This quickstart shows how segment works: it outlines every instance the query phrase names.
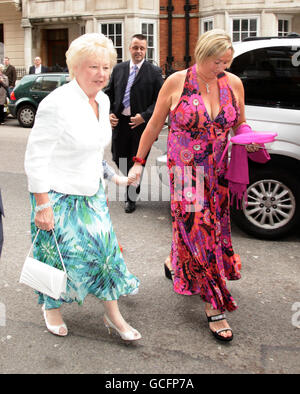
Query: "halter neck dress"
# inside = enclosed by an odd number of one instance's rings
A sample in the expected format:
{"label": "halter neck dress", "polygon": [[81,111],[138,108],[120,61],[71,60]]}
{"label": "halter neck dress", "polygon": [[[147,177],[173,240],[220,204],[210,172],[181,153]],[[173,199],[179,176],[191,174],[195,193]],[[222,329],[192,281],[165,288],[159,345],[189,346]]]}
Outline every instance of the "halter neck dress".
{"label": "halter neck dress", "polygon": [[196,65],[188,69],[181,97],[177,105],[169,114],[170,122],[170,128],[168,138],[168,164],[170,180],[172,225],[171,261],[174,272],[174,291],[183,295],[192,295],[199,294],[203,300],[211,304],[215,309],[232,311],[236,309],[237,305],[226,286],[226,280],[236,280],[241,278],[237,265],[239,260],[232,247],[230,223],[228,182],[225,177],[228,164],[226,159],[218,166],[220,160],[228,139],[229,130],[237,123],[239,115],[239,108],[225,72],[218,75],[218,83],[220,102],[220,110],[215,119],[211,119],[207,111],[197,82]]}

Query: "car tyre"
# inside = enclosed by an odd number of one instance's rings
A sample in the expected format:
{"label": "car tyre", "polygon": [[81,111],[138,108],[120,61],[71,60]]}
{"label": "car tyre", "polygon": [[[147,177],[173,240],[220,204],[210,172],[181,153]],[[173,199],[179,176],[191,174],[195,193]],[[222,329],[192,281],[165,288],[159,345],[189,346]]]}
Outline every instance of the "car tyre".
{"label": "car tyre", "polygon": [[35,118],[36,110],[32,105],[24,105],[20,107],[17,112],[17,118],[20,125],[25,128],[29,128],[33,127],[34,122]]}
{"label": "car tyre", "polygon": [[238,227],[248,234],[257,238],[274,240],[288,235],[295,227],[300,220],[300,189],[299,180],[288,169],[276,168],[271,169],[257,168],[252,173],[247,191],[248,195],[248,206],[243,205],[243,209],[237,209],[233,206],[231,212],[233,221],[238,225]]}

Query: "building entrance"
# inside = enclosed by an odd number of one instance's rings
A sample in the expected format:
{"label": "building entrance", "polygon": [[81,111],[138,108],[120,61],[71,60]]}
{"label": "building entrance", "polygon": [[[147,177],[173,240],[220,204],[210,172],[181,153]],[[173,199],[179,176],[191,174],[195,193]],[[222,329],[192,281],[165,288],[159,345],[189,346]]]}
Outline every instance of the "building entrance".
{"label": "building entrance", "polygon": [[68,48],[68,29],[50,29],[45,32],[46,39],[47,53],[48,65],[51,71],[66,71],[66,64],[65,53]]}

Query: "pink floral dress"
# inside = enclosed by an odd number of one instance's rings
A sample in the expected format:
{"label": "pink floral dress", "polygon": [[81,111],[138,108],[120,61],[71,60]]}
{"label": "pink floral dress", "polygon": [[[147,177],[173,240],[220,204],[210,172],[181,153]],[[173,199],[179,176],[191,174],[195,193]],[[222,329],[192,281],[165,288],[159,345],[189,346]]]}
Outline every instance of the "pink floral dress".
{"label": "pink floral dress", "polygon": [[223,151],[226,145],[229,131],[237,122],[239,115],[239,108],[225,73],[218,75],[218,81],[220,100],[220,112],[214,120],[210,119],[200,92],[197,80],[196,65],[188,69],[183,91],[178,104],[170,113],[170,129],[168,139],[168,163],[170,178],[172,225],[172,238],[171,257],[172,267],[175,273],[174,280],[174,292],[185,295],[192,295],[199,294],[203,300],[211,304],[215,309],[232,311],[238,307],[226,286],[226,280],[236,280],[241,277],[237,266],[240,256],[235,255],[232,247],[229,210],[229,197],[228,182],[225,178],[227,167],[227,157],[218,165]]}

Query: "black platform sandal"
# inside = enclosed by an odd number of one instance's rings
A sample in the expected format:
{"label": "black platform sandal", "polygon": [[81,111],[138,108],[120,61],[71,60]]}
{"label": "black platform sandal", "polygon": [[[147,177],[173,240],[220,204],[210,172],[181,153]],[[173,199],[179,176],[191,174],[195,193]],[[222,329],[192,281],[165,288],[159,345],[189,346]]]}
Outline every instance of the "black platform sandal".
{"label": "black platform sandal", "polygon": [[[166,263],[164,263],[164,267],[165,273],[166,278],[172,280],[172,282],[175,274],[173,270],[170,270]],[[171,261],[170,260],[169,256],[166,260],[167,262],[167,260]]]}
{"label": "black platform sandal", "polygon": [[[211,332],[217,340],[229,342],[233,339],[233,333],[231,328],[225,328],[214,331],[209,327],[209,328]],[[220,314],[212,316],[207,316],[207,313],[206,316],[207,317],[208,323],[213,323],[219,321],[226,320],[226,318],[225,314]],[[231,331],[232,335],[229,337],[225,337],[219,334],[222,332],[224,332],[225,331]]]}
{"label": "black platform sandal", "polygon": [[174,271],[169,269],[166,264],[164,264],[165,274],[166,278],[172,280],[173,282],[174,272]]}

